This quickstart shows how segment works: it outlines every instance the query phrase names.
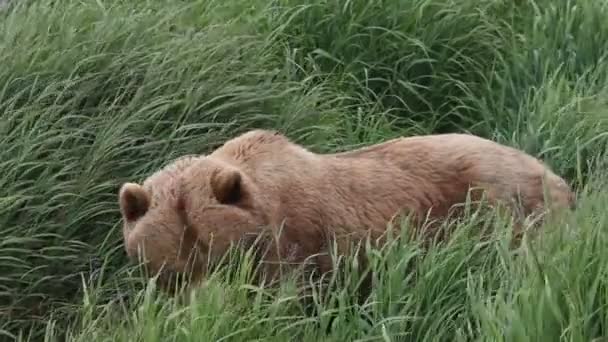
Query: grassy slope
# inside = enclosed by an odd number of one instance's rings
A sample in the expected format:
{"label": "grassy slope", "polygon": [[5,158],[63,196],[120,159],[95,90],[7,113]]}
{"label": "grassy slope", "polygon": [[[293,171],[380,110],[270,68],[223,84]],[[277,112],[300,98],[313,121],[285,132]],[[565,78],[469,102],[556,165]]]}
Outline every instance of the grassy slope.
{"label": "grassy slope", "polygon": [[[281,341],[294,336],[305,340],[371,338],[390,340],[401,334],[409,340],[536,340],[540,336],[582,341],[606,335],[607,275],[608,255],[603,247],[608,235],[605,159],[608,118],[605,57],[608,50],[608,7],[602,2],[431,0],[396,1],[370,0],[329,2],[293,0],[261,1],[69,1],[39,1],[4,15],[0,28],[0,116],[0,174],[0,332],[28,337],[59,336],[70,322],[70,335],[78,340],[211,340],[230,335],[229,340],[264,339]],[[349,311],[348,291],[334,293],[335,302],[322,304],[318,316],[302,317],[288,293],[245,301],[238,282],[216,283],[189,308],[177,308],[168,299],[155,299],[129,271],[120,243],[116,194],[120,182],[140,178],[175,156],[207,151],[228,137],[250,127],[275,127],[317,151],[338,150],[395,136],[428,132],[469,131],[521,148],[544,159],[582,192],[581,208],[569,225],[577,230],[574,237],[555,233],[544,246],[525,250],[522,256],[509,255],[499,241],[482,251],[469,239],[426,255],[411,274],[402,263],[418,252],[413,246],[399,246],[383,254],[389,273],[381,274],[373,296],[379,302]],[[329,311],[339,314],[329,335],[317,323],[326,324]],[[546,227],[557,232],[564,224]]]}

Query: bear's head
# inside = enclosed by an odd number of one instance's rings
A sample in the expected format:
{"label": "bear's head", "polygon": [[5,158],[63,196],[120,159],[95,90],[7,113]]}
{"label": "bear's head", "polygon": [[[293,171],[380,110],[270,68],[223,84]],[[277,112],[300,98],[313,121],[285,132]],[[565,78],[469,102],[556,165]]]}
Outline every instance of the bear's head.
{"label": "bear's head", "polygon": [[186,278],[192,283],[203,281],[210,264],[220,260],[233,243],[243,243],[247,246],[258,237],[260,230],[269,223],[264,210],[256,198],[256,185],[247,175],[236,167],[220,160],[205,156],[182,158],[157,172],[144,181],[142,185],[134,183],[123,183],[119,193],[119,201],[123,222],[124,245],[129,258],[142,260],[150,275],[158,275],[158,286],[166,289],[172,285],[176,275]]}

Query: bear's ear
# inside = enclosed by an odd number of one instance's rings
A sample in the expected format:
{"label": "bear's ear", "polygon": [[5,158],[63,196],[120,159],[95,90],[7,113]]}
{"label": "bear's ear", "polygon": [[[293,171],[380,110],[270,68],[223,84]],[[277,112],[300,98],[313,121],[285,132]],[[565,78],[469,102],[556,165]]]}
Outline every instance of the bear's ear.
{"label": "bear's ear", "polygon": [[239,171],[230,169],[220,169],[212,174],[211,183],[212,190],[214,195],[219,202],[223,204],[236,204],[241,200],[244,194],[241,174]]}
{"label": "bear's ear", "polygon": [[119,195],[120,209],[123,216],[126,221],[131,222],[135,221],[142,217],[148,210],[150,204],[149,195],[141,185],[133,183],[124,183],[121,188]]}

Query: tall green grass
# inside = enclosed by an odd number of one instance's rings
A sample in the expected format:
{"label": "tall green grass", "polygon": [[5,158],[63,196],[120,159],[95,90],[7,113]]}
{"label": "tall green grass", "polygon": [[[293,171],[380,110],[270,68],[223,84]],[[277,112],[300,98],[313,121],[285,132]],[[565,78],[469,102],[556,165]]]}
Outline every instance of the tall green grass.
{"label": "tall green grass", "polygon": [[[0,160],[0,334],[10,339],[139,340],[335,340],[474,340],[526,341],[543,338],[587,341],[607,336],[606,239],[608,108],[607,98],[608,6],[605,2],[473,0],[351,1],[250,0],[134,1],[36,1],[15,2],[0,13]],[[369,303],[357,305],[347,284],[340,287],[312,314],[304,314],[288,284],[279,293],[248,296],[242,280],[217,279],[187,307],[155,293],[127,263],[122,247],[116,195],[121,182],[140,179],[178,155],[207,152],[231,137],[252,127],[276,128],[319,153],[379,142],[394,136],[465,130],[511,145],[540,157],[577,187],[582,197],[577,213],[566,223],[548,224],[548,241],[511,253],[500,239],[485,244],[468,237],[422,255],[416,244],[396,244],[374,255],[379,271]]]}
{"label": "tall green grass", "polygon": [[[596,224],[605,224],[606,218],[598,215],[607,199],[603,194],[583,197],[583,210],[573,217],[568,231],[556,231],[540,243],[529,243],[516,252],[510,251],[503,230],[489,241],[481,242],[471,234],[469,223],[456,228],[459,234],[453,243],[423,251],[415,242],[390,244],[379,253],[370,252],[374,273],[374,284],[370,298],[364,303],[356,303],[353,280],[339,282],[339,289],[322,298],[315,298],[316,314],[307,314],[302,308],[292,283],[286,283],[277,294],[250,288],[239,278],[228,281],[221,277],[213,278],[207,288],[192,297],[192,304],[184,306],[153,292],[154,286],[138,292],[132,308],[117,301],[109,305],[99,306],[94,297],[86,296],[80,311],[81,315],[71,339],[78,341],[96,340],[133,341],[267,340],[272,341],[296,340],[300,341],[445,340],[500,340],[511,341],[534,340],[566,340],[589,341],[606,335],[606,278],[605,251],[606,233],[598,230]],[[588,220],[589,216],[600,216],[595,220]],[[357,275],[356,267],[348,274]],[[92,294],[98,289],[90,288]]]}

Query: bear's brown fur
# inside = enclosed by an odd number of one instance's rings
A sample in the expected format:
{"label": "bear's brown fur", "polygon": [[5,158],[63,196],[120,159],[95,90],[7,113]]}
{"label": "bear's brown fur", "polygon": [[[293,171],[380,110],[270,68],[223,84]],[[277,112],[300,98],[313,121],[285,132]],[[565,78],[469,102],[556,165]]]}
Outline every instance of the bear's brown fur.
{"label": "bear's brown fur", "polygon": [[[410,214],[415,227],[420,227],[427,219],[445,219],[454,205],[464,202],[469,194],[472,200],[480,199],[481,192],[468,190],[482,188],[489,203],[503,202],[521,210],[521,216],[513,215],[518,220],[550,208],[544,199],[543,183],[551,204],[559,208],[573,208],[575,200],[573,192],[563,179],[556,175],[540,161],[522,152],[473,135],[447,134],[399,138],[353,151],[331,154],[317,154],[289,141],[285,136],[273,131],[253,130],[228,141],[209,155],[183,157],[150,176],[143,184],[127,183],[120,188],[119,200],[124,222],[124,244],[129,256],[136,257],[139,246],[143,246],[149,267],[156,272],[163,266],[166,271],[160,274],[182,273],[190,266],[194,282],[205,277],[207,261],[216,260],[235,242],[250,241],[261,234],[264,227],[282,232],[276,243],[267,244],[273,247],[263,258],[267,275],[276,276],[277,267],[272,262],[303,262],[305,258],[327,251],[329,238],[335,233],[377,237],[385,231],[388,223],[400,213]],[[322,272],[331,270],[331,263],[327,256],[313,258],[313,264]]]}

